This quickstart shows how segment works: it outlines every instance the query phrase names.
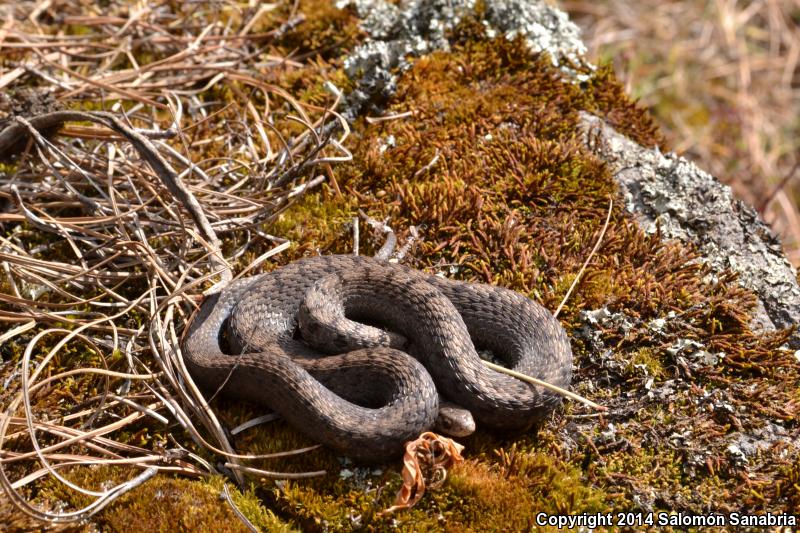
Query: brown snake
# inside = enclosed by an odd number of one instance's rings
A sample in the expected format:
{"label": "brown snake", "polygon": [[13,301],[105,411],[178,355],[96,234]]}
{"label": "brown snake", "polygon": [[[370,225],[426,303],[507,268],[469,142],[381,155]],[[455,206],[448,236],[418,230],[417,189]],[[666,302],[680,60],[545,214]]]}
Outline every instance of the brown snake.
{"label": "brown snake", "polygon": [[404,443],[430,428],[439,410],[437,392],[471,412],[479,424],[498,429],[522,430],[543,419],[560,403],[560,396],[485,367],[476,349],[489,350],[512,369],[564,388],[570,384],[572,357],[569,341],[558,321],[544,307],[514,291],[491,285],[454,281],[369,257],[349,256],[324,256],[302,259],[268,273],[235,281],[221,292],[206,299],[188,329],[181,348],[187,368],[198,384],[211,394],[224,384],[222,394],[271,407],[305,435],[352,457],[377,461],[400,453]]}

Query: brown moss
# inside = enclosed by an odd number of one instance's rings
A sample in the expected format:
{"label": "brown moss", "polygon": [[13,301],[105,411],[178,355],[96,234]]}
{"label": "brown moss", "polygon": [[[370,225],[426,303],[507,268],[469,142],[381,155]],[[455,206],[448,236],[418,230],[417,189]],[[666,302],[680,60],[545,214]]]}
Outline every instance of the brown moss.
{"label": "brown moss", "polygon": [[658,128],[652,116],[642,107],[628,97],[623,86],[616,78],[611,63],[606,63],[600,67],[591,79],[586,88],[591,95],[592,105],[589,110],[602,117],[617,130],[643,146],[650,147],[658,147],[664,151],[668,150],[665,137]]}
{"label": "brown moss", "polygon": [[[650,118],[626,97],[608,67],[597,70],[582,86],[565,79],[546,56],[530,56],[520,41],[488,40],[480,23],[468,19],[454,34],[452,49],[420,59],[403,75],[387,112],[412,111],[412,117],[373,125],[357,122],[349,141],[354,161],[337,169],[335,186],[308,195],[272,220],[267,231],[298,242],[280,262],[309,253],[350,252],[350,220],[360,207],[376,218],[387,218],[403,237],[411,224],[423,227],[422,240],[408,261],[424,269],[457,264],[456,277],[494,282],[527,294],[554,310],[594,245],[611,198],[616,202],[602,246],[560,316],[572,338],[577,367],[575,387],[613,409],[603,417],[593,418],[571,403],[536,433],[512,436],[479,434],[466,440],[468,463],[452,471],[448,482],[410,511],[383,519],[376,514],[390,503],[401,482],[395,464],[378,471],[356,470],[326,450],[254,465],[269,470],[301,471],[327,469],[328,477],[275,485],[271,480],[259,480],[258,496],[286,522],[306,530],[385,529],[394,525],[401,530],[530,528],[535,511],[570,513],[647,508],[704,512],[710,508],[780,510],[797,504],[798,466],[779,463],[779,448],[763,451],[758,471],[745,472],[726,457],[727,436],[778,421],[795,432],[800,402],[797,365],[789,352],[778,350],[787,334],[756,335],[747,325],[754,298],[729,274],[713,275],[692,249],[642,232],[624,211],[609,170],[575,138],[580,110],[596,113],[644,145],[664,144]],[[284,67],[264,74],[265,78],[300,95],[302,102],[319,104],[325,97],[321,82],[329,78],[348,86],[334,59],[358,37],[354,18],[317,0],[299,3],[307,21],[275,43],[282,51],[318,58],[307,68]],[[158,477],[98,516],[98,524],[114,530],[125,520],[157,525],[163,519],[187,528],[238,527],[238,523],[207,483]],[[259,454],[311,444],[281,422],[247,431],[235,439],[237,449]],[[577,335],[584,324],[579,311],[603,307],[625,319],[591,327],[596,340]],[[711,353],[725,353],[718,364],[691,362],[691,354],[677,352],[672,346],[689,338]],[[246,405],[219,404],[222,420],[228,427],[262,413]],[[211,96],[227,102],[260,97],[245,83],[233,82]],[[44,485],[38,498],[82,503],[53,486]],[[155,431],[144,425],[131,428],[127,439],[144,445]],[[262,524],[282,525],[257,506],[253,489],[246,494]],[[75,475],[96,483],[118,474],[103,470]],[[59,393],[62,398],[89,393],[72,385]],[[377,245],[366,237],[361,250],[368,253]],[[276,21],[286,21],[289,11],[275,10]],[[242,111],[233,107],[225,117],[233,119]],[[654,319],[665,321],[661,330],[651,327]],[[174,436],[191,449],[188,436]],[[225,142],[208,149],[224,153]],[[287,135],[296,126],[279,125]],[[192,135],[212,134],[199,127]],[[341,477],[343,466],[354,476]]]}
{"label": "brown moss", "polygon": [[795,458],[794,462],[783,467],[778,474],[773,497],[782,498],[786,500],[788,509],[796,509],[800,508],[800,458]]}
{"label": "brown moss", "polygon": [[[560,300],[595,242],[610,199],[617,189],[606,167],[575,139],[579,109],[598,114],[644,145],[663,145],[663,140],[646,113],[626,98],[608,69],[599,69],[583,87],[564,80],[545,56],[529,57],[519,42],[485,39],[480,28],[468,22],[449,53],[439,52],[418,60],[402,77],[387,113],[413,111],[413,118],[370,125],[361,122],[354,128],[353,163],[336,176],[347,196],[324,193],[310,197],[285,214],[286,220],[301,221],[303,246],[328,253],[349,251],[350,231],[330,227],[330,220],[347,221],[359,206],[375,218],[388,218],[401,233],[411,224],[424,227],[423,239],[414,253],[419,265],[459,264],[458,276],[500,284],[533,296],[552,309]],[[579,369],[575,382],[596,384],[585,392],[618,410],[613,427],[606,420],[578,434],[579,450],[568,463],[580,473],[584,488],[601,487],[597,502],[629,509],[634,501],[650,502],[656,509],[702,511],[712,504],[722,508],[783,509],[786,499],[745,497],[740,473],[727,456],[725,436],[734,431],[761,428],[767,416],[795,425],[798,393],[785,383],[797,380],[797,366],[786,352],[776,352],[787,334],[755,335],[747,325],[755,296],[737,285],[734,274],[712,274],[691,248],[644,233],[625,214],[618,199],[602,247],[560,316],[569,329],[582,326],[579,310],[605,307],[626,317],[626,323],[603,325],[601,335],[611,367],[597,365],[601,354],[575,336],[574,343]],[[460,489],[473,491],[465,509],[478,509],[476,522],[446,516],[463,528],[502,511],[480,486],[487,483],[475,469],[444,489],[444,500]],[[721,364],[684,362],[692,356],[672,349],[680,339],[691,339],[710,353],[724,353]],[[498,439],[479,437],[467,440],[472,453],[487,453],[476,468],[492,468],[491,448],[500,445]],[[646,379],[657,389],[666,381],[688,383],[665,402],[647,399]],[[737,407],[737,415],[730,417],[703,407],[701,398],[710,392]],[[536,494],[530,505],[542,506],[563,497],[562,489]],[[537,437],[554,440],[549,452],[560,450],[560,440],[551,436],[567,423],[561,419]],[[683,449],[673,451],[669,438],[675,432],[685,436]],[[518,437],[536,457],[536,438]],[[313,215],[321,202],[330,216],[323,222]],[[402,524],[418,524],[413,513],[402,519]],[[664,322],[658,331],[650,323],[656,318]],[[294,493],[297,502],[312,496]],[[758,402],[759,393],[771,400]]]}
{"label": "brown moss", "polygon": [[364,35],[358,26],[358,18],[348,9],[337,9],[332,2],[321,0],[303,0],[295,5],[288,3],[284,4],[265,22],[274,27],[292,17],[297,21],[301,16],[303,20],[274,43],[281,53],[299,61],[309,57],[318,57],[327,61],[341,58]]}

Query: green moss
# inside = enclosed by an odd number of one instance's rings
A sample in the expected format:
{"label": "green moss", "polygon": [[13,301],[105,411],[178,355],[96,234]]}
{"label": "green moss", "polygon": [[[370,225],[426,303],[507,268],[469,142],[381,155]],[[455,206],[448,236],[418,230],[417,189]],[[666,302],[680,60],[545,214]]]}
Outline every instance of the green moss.
{"label": "green moss", "polygon": [[[328,182],[270,219],[264,230],[297,243],[279,261],[314,253],[348,253],[352,249],[350,221],[360,208],[377,219],[387,218],[402,239],[412,224],[422,228],[422,239],[407,261],[423,269],[457,264],[456,277],[495,283],[522,292],[555,310],[596,241],[611,198],[616,202],[602,246],[559,316],[572,337],[576,361],[575,388],[613,410],[598,418],[571,402],[537,432],[511,436],[480,433],[466,440],[468,462],[452,470],[448,481],[409,511],[383,518],[377,513],[390,505],[401,482],[396,462],[375,471],[344,465],[333,453],[320,449],[298,457],[262,461],[252,466],[272,471],[298,472],[325,469],[326,477],[278,484],[252,476],[253,487],[232,497],[247,518],[266,531],[291,527],[312,531],[384,530],[394,526],[401,531],[529,529],[536,512],[571,513],[628,510],[643,505],[701,513],[713,507],[779,510],[798,505],[798,464],[779,464],[777,452],[764,452],[757,475],[742,484],[743,475],[726,458],[727,435],[777,421],[796,431],[799,399],[797,364],[788,352],[778,350],[787,333],[754,334],[747,325],[755,296],[738,286],[733,275],[710,276],[693,249],[642,232],[626,213],[609,170],[576,137],[580,111],[596,113],[644,145],[664,145],[649,116],[627,98],[609,67],[586,73],[588,81],[579,85],[565,79],[546,56],[528,55],[520,40],[488,39],[481,23],[468,19],[453,33],[452,50],[417,59],[402,76],[386,114],[413,112],[411,117],[374,124],[358,121],[348,141],[354,161],[331,170]],[[127,495],[96,517],[97,526],[113,531],[133,522],[158,531],[166,524],[188,529],[238,530],[242,525],[219,496],[222,480],[200,481],[160,476]],[[340,54],[360,38],[353,15],[316,0],[298,4],[307,21],[274,43],[282,51],[316,59],[305,68],[286,66],[263,73],[266,80],[288,90],[306,105],[330,102],[322,82],[350,86],[338,65]],[[313,444],[280,421],[237,434],[233,443],[241,452],[271,453]],[[242,98],[261,104],[264,97],[241,81],[219,84],[201,98],[235,103],[226,117],[237,120]],[[35,406],[42,409],[96,394],[102,384],[91,380],[72,380]],[[605,307],[626,319],[597,328],[598,346],[576,335],[583,325],[579,311]],[[725,354],[718,365],[686,364],[689,354],[677,355],[669,348],[682,339],[694,340],[712,354]],[[114,437],[146,448],[162,442],[167,432],[143,422]],[[264,412],[251,406],[217,402],[222,423],[230,428]],[[71,472],[75,480],[94,485],[130,477],[130,471],[103,468]],[[48,481],[39,487],[38,500],[88,503]],[[57,365],[100,363],[83,345],[68,348]],[[284,5],[263,21],[265,25],[286,20],[290,8]],[[227,140],[204,145],[212,156],[227,155]],[[214,460],[172,427],[172,436],[189,449]],[[362,254],[381,245],[362,231]],[[655,389],[645,389],[639,365],[644,365]],[[286,136],[298,131],[296,123],[275,125]],[[733,412],[712,409],[710,399],[733,407]],[[211,129],[197,128],[191,135],[218,137]],[[674,387],[657,398],[652,394],[670,380]],[[665,321],[659,332],[648,326],[654,318]],[[255,244],[242,261],[265,251]],[[20,347],[2,348],[18,358]],[[116,353],[109,364],[125,365]]]}
{"label": "green moss", "polygon": [[[607,496],[600,491],[584,484],[580,470],[553,458],[550,454],[536,451],[520,452],[513,445],[510,452],[500,452],[500,465],[489,466],[484,462],[471,461],[454,470],[451,480],[452,491],[458,494],[458,486],[480,494],[482,512],[477,515],[483,524],[503,524],[521,520],[528,525],[532,525],[535,512],[545,512],[549,514],[574,514],[600,512],[608,509]],[[521,491],[518,497],[513,497],[512,493]],[[468,511],[473,506],[465,506]]]}
{"label": "green moss", "polygon": [[[319,449],[295,458],[265,461],[254,466],[265,469],[298,472],[325,469],[329,473],[323,477],[304,480],[274,483],[266,479],[260,481],[263,494],[268,504],[278,515],[306,531],[349,531],[355,528],[383,530],[394,523],[403,531],[436,530],[445,525],[452,530],[479,531],[496,529],[498,524],[532,525],[536,510],[558,512],[594,512],[609,508],[603,493],[581,482],[581,469],[550,456],[549,450],[557,444],[557,436],[546,432],[525,436],[505,452],[494,452],[508,440],[483,432],[465,441],[471,459],[451,472],[444,486],[428,493],[415,508],[389,516],[381,516],[379,512],[390,506],[401,483],[396,461],[367,467],[346,463],[327,450]],[[312,444],[283,423],[271,423],[245,431],[233,444],[242,452],[265,454]],[[219,405],[224,424],[230,427],[261,413],[243,404]]]}
{"label": "green moss", "polygon": [[[329,202],[321,193],[313,192],[305,195],[288,209],[277,215],[271,228],[273,232],[296,243],[293,255],[300,255],[307,250],[312,249],[313,245],[333,236],[344,243],[351,237],[352,233],[350,226],[353,216],[357,215],[357,203],[343,198],[337,202]],[[341,252],[348,252],[345,247]]]}
{"label": "green moss", "polygon": [[537,512],[562,513],[601,512],[609,508],[602,493],[582,484],[580,471],[539,452],[516,452],[516,446],[510,454],[501,454],[504,460],[494,465],[483,460],[470,460],[452,469],[442,488],[429,491],[415,508],[392,515],[380,515],[380,511],[390,505],[401,482],[395,471],[369,476],[359,482],[362,488],[354,490],[352,482],[346,482],[339,478],[323,490],[304,482],[288,483],[276,491],[278,507],[296,518],[305,530],[349,531],[353,529],[381,530],[393,523],[402,531],[423,531],[445,529],[449,531],[480,531],[523,530],[534,527]]}
{"label": "green moss", "polygon": [[[237,489],[228,481],[220,477],[214,477],[205,482],[220,493],[227,487],[232,502],[245,518],[260,531],[275,533],[280,533],[299,530],[296,527],[280,519],[271,511],[265,508],[262,500],[258,495],[258,487],[252,483],[245,492]],[[204,523],[203,527],[207,527]]]}
{"label": "green moss", "polygon": [[95,33],[95,28],[88,26],[72,24],[70,25],[66,25],[65,30],[66,35],[78,36],[82,36],[91,35]]}
{"label": "green moss", "polygon": [[800,458],[795,458],[794,462],[783,467],[779,472],[777,484],[775,492],[775,496],[786,501],[788,509],[796,509],[800,508]]}
{"label": "green moss", "polygon": [[[248,532],[249,530],[237,516],[222,495],[225,482],[220,478],[212,478],[206,481],[159,475],[119,497],[114,504],[104,509],[94,516],[93,522],[104,531],[130,531],[131,525],[136,523],[135,530],[161,532],[209,530],[231,532]],[[239,491],[228,482],[228,490],[234,503],[242,514],[262,531],[292,531],[291,527],[263,507],[252,488],[244,492]],[[100,490],[134,477],[139,471],[134,469],[118,467],[73,468],[63,472],[70,481],[86,488]],[[50,478],[42,485],[37,498],[45,503],[62,502],[70,507],[86,506],[93,501],[90,497],[79,494]]]}
{"label": "green moss", "polygon": [[[457,276],[500,284],[530,295],[552,309],[559,303],[595,242],[610,199],[616,195],[616,186],[606,167],[575,138],[580,109],[597,114],[642,144],[663,146],[663,139],[645,112],[628,100],[608,67],[600,68],[583,86],[564,81],[546,56],[528,56],[519,42],[485,39],[481,28],[466,21],[450,52],[437,52],[419,60],[401,77],[387,114],[414,110],[413,118],[354,126],[353,163],[340,169],[336,177],[343,196],[328,188],[285,211],[277,226],[304,242],[292,256],[311,248],[326,254],[350,250],[348,221],[358,207],[378,219],[388,218],[401,234],[412,224],[423,228],[423,238],[413,254],[421,268],[442,263],[460,265]],[[711,277],[693,249],[643,233],[625,213],[617,200],[602,247],[560,315],[568,329],[581,326],[577,311],[605,307],[629,317],[627,324],[604,328],[602,338],[618,371],[605,369],[605,383],[588,391],[596,400],[613,405],[635,404],[635,417],[625,424],[601,424],[579,438],[586,451],[555,470],[568,481],[547,492],[519,479],[507,499],[495,499],[483,474],[499,468],[489,451],[500,442],[482,435],[466,440],[471,453],[487,454],[400,520],[401,527],[437,527],[430,517],[440,515],[459,528],[486,527],[493,520],[505,520],[502,501],[523,501],[528,508],[543,508],[563,502],[582,501],[571,509],[631,508],[633,500],[649,501],[655,493],[664,508],[702,511],[720,494],[732,503],[742,491],[726,459],[723,435],[748,421],[730,421],[698,408],[698,391],[769,374],[775,367],[796,377],[791,361],[774,353],[787,334],[754,335],[747,326],[754,296],[736,284],[734,275]],[[682,337],[695,340],[712,353],[726,353],[722,366],[694,366],[696,389],[677,393],[665,404],[647,401],[643,372],[635,365],[643,365],[657,389],[663,381],[681,379],[677,357],[668,348]],[[345,516],[341,494],[297,489],[283,495],[308,517]],[[526,457],[543,458],[541,450],[559,450],[561,441],[545,430],[534,437],[515,437],[514,442],[527,445]],[[575,382],[593,381],[598,354],[575,339],[579,368]],[[796,395],[780,379],[760,385],[783,406]],[[755,398],[745,388],[735,387],[724,398],[747,410]],[[670,451],[669,434],[683,431],[691,445],[683,454]],[[748,497],[746,505],[763,505],[771,500]],[[648,326],[657,317],[665,323],[659,332]],[[589,492],[578,495],[569,492],[575,485]],[[686,464],[708,456],[692,468]],[[648,430],[656,434],[643,443]],[[530,517],[520,510],[513,516]]]}
{"label": "green moss", "polygon": [[662,360],[659,356],[660,354],[650,347],[644,347],[629,354],[630,365],[634,367],[638,365],[642,365],[646,368],[648,375],[656,378],[660,378],[664,375],[665,371]]}
{"label": "green moss", "polygon": [[673,453],[642,448],[637,454],[623,454],[607,455],[603,457],[605,465],[598,467],[601,471],[610,476],[616,476],[623,477],[635,484],[657,490],[676,498],[691,494],[691,488],[682,485],[681,480],[683,476],[680,458]]}

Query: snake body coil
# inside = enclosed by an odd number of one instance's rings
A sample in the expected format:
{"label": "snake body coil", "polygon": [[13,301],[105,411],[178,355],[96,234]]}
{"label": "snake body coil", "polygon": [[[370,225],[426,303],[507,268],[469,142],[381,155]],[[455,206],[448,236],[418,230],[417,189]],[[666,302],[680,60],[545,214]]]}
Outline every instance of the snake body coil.
{"label": "snake body coil", "polygon": [[483,366],[476,349],[488,349],[513,369],[561,387],[569,387],[572,359],[568,338],[557,320],[544,308],[519,293],[490,285],[454,281],[368,257],[326,256],[299,260],[274,271],[231,283],[219,294],[207,298],[189,328],[182,346],[186,366],[196,381],[210,393],[223,386],[223,394],[263,404],[279,412],[292,425],[311,438],[355,458],[378,460],[400,453],[403,444],[431,427],[438,411],[438,392],[471,412],[480,425],[519,431],[544,418],[561,402],[559,396]]}

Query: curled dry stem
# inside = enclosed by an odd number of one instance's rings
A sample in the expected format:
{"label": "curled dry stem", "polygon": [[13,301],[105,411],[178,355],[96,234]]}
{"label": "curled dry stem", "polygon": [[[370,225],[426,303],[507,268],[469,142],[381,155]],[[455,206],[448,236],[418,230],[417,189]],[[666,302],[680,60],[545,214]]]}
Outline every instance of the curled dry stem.
{"label": "curled dry stem", "polygon": [[[193,11],[190,27],[207,18],[195,35],[174,30],[185,14],[146,9],[130,13],[126,7],[102,17],[66,17],[90,30],[85,36],[51,36],[42,16],[24,13],[28,2],[9,10],[0,38],[10,69],[0,76],[0,89],[32,104],[0,122],[0,159],[12,159],[11,172],[0,172],[0,303],[0,321],[11,325],[0,336],[0,348],[19,364],[7,366],[0,426],[0,484],[11,502],[28,515],[53,524],[84,520],[160,470],[195,476],[217,472],[213,465],[175,440],[165,427],[178,422],[200,448],[225,457],[234,478],[243,483],[243,471],[280,478],[316,474],[251,471],[247,461],[306,453],[316,446],[261,456],[238,452],[181,363],[180,336],[205,291],[218,289],[233,278],[233,265],[248,273],[288,247],[290,243],[264,234],[262,225],[314,187],[326,182],[336,185],[330,165],[352,157],[342,144],[349,130],[336,109],[342,93],[333,87],[328,106],[301,103],[283,88],[263,80],[256,60],[302,68],[303,64],[263,52],[263,46],[303,21],[295,15],[272,31],[255,34],[250,30],[263,12],[242,12],[242,28],[219,22],[220,10]],[[95,499],[82,509],[59,512],[45,511],[27,500],[22,492],[47,476]],[[107,490],[79,486],[68,473],[83,466],[115,464],[139,468],[130,480]],[[155,421],[150,442],[135,446],[126,441],[125,432],[146,419]],[[113,112],[52,109],[47,92],[75,107],[105,102]],[[217,102],[209,92],[235,90],[244,96],[242,101]],[[171,112],[171,124],[165,130],[154,119]],[[27,94],[27,85],[44,85],[42,93]],[[228,251],[218,237],[222,232],[235,249]],[[55,131],[72,138],[62,144]]]}

